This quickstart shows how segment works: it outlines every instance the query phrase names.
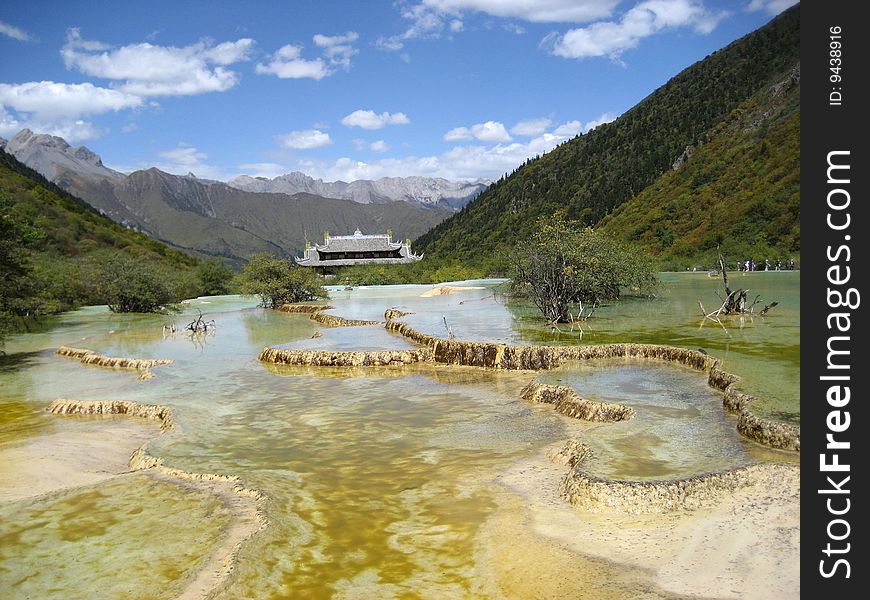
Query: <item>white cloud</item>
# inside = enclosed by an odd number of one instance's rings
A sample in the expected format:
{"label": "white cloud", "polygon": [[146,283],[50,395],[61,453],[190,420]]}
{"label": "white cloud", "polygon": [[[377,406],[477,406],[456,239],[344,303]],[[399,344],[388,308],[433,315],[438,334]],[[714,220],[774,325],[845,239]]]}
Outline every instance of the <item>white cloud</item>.
{"label": "white cloud", "polygon": [[285,45],[273,54],[271,60],[268,64],[257,64],[255,69],[258,74],[272,74],[283,79],[293,78],[291,79],[310,78],[319,80],[331,74],[330,70],[326,63],[320,58],[308,60],[301,57],[302,47],[293,45]]}
{"label": "white cloud", "polygon": [[517,35],[521,35],[526,33],[526,29],[520,25],[513,23],[506,23],[503,27],[504,30]]}
{"label": "white cloud", "polygon": [[291,170],[283,165],[276,163],[245,163],[238,165],[238,168],[245,172],[248,175],[252,177],[263,177],[271,179],[290,172]]}
{"label": "white cloud", "polygon": [[380,153],[387,152],[390,148],[387,143],[383,140],[378,140],[370,144],[370,148],[372,151]]}
{"label": "white cloud", "polygon": [[396,36],[386,37],[381,36],[376,41],[376,47],[381,50],[388,51],[397,51],[404,48],[404,44],[400,37]]}
{"label": "white cloud", "polygon": [[554,135],[566,137],[573,137],[585,131],[585,129],[579,120],[573,120],[562,124],[552,131]]}
{"label": "white cloud", "polygon": [[326,48],[346,46],[358,40],[359,36],[357,32],[350,31],[343,35],[329,36],[321,34],[314,34],[313,39],[314,43],[320,47]]}
{"label": "white cloud", "polygon": [[483,178],[495,179],[519,166],[528,159],[548,152],[561,143],[599,124],[613,119],[608,113],[582,126],[580,121],[570,121],[561,124],[549,132],[545,132],[524,143],[497,143],[490,145],[477,144],[457,146],[439,155],[425,156],[410,156],[399,158],[388,158],[367,162],[345,157],[332,161],[306,159],[299,161],[296,168],[314,177],[318,177],[327,181],[365,179],[375,179],[387,176],[403,176],[418,175],[460,180]]}
{"label": "white cloud", "polygon": [[204,40],[185,47],[160,46],[147,43],[133,44],[114,49],[100,42],[83,40],[78,29],[70,29],[61,53],[67,68],[74,68],[88,75],[121,82],[117,89],[141,96],[177,96],[226,91],[238,84],[238,74],[226,67],[235,63],[247,60],[254,44],[253,40],[246,38],[214,45],[210,40]]}
{"label": "white cloud", "polygon": [[0,34],[5,35],[11,38],[21,41],[28,41],[32,39],[28,33],[21,29],[3,21],[0,21]]}
{"label": "white cloud", "polygon": [[488,122],[473,125],[470,127],[459,127],[452,129],[443,135],[444,141],[455,141],[476,139],[481,141],[496,142],[508,142],[512,139],[502,123],[494,121],[486,121]]}
{"label": "white cloud", "polygon": [[103,113],[141,106],[143,102],[140,97],[115,90],[95,86],[89,83],[77,84],[58,83],[50,81],[9,84],[0,83],[0,104],[19,112],[33,113],[36,118],[49,120],[65,118],[77,118],[83,115]]}
{"label": "white cloud", "polygon": [[105,134],[105,130],[96,126],[92,122],[84,120],[79,119],[73,120],[43,123],[37,122],[28,123],[27,127],[32,130],[60,137],[64,139],[69,143],[74,144],[99,138]]}
{"label": "white cloud", "polygon": [[0,106],[0,136],[8,138],[12,136],[23,128],[25,128],[17,118],[5,111],[1,104]]}
{"label": "white cloud", "polygon": [[343,35],[335,36],[329,36],[318,34],[313,37],[314,44],[324,49],[324,55],[329,60],[331,65],[340,66],[349,70],[351,57],[357,54],[358,50],[354,48],[351,44],[359,39],[359,35],[355,32],[350,31]]}
{"label": "white cloud", "polygon": [[378,114],[371,110],[357,110],[342,118],[341,123],[347,127],[358,127],[369,130],[381,129],[387,125],[402,125],[411,123],[409,119],[403,112],[392,113],[386,112]]}
{"label": "white cloud", "polygon": [[586,123],[582,130],[583,133],[590,131],[603,124],[609,123],[615,120],[616,116],[609,112],[604,113],[597,119]]}
{"label": "white cloud", "polygon": [[[162,171],[173,174],[180,175],[194,174],[197,178],[225,181],[231,177],[222,169],[206,162],[208,155],[190,144],[180,143],[175,148],[159,152],[160,160],[155,164],[146,166],[153,166]],[[117,170],[128,172],[135,169],[126,168]],[[142,164],[139,168],[146,167]]]}
{"label": "white cloud", "polygon": [[620,0],[423,0],[420,6],[424,6],[430,10],[440,14],[454,15],[466,12],[481,12],[495,17],[514,18],[530,22],[543,23],[581,23],[610,16],[614,7],[618,4]]}
{"label": "white cloud", "polygon": [[61,136],[71,143],[99,137],[103,132],[81,117],[139,107],[143,104],[142,98],[116,90],[98,87],[90,83],[71,84],[43,81],[17,84],[0,84],[0,135],[7,135],[14,126],[12,134],[25,127],[38,132]]}
{"label": "white cloud", "polygon": [[746,9],[752,12],[763,10],[771,15],[776,15],[795,4],[800,0],[751,0],[751,1]]}
{"label": "white cloud", "polygon": [[[609,17],[620,0],[423,0],[417,4],[402,4],[401,15],[411,23],[403,33],[378,40],[377,45],[381,50],[395,51],[401,49],[407,40],[439,37],[446,28],[451,34],[464,30],[463,16],[470,13],[482,13],[494,17],[538,23],[582,23]],[[505,27],[515,33],[525,32],[521,26],[512,24]]]}
{"label": "white cloud", "polygon": [[310,130],[294,131],[276,138],[283,147],[290,149],[313,149],[322,147],[333,143],[329,134],[316,129],[308,129]]}
{"label": "white cloud", "polygon": [[207,154],[198,150],[193,146],[183,144],[179,144],[176,148],[160,152],[159,155],[162,158],[168,159],[176,163],[186,165],[191,165],[200,164],[203,159],[207,158]]}
{"label": "white cloud", "polygon": [[343,35],[331,36],[317,34],[313,36],[313,42],[317,47],[322,49],[323,57],[308,59],[302,57],[302,46],[291,44],[285,45],[273,54],[270,61],[266,64],[257,64],[256,69],[257,74],[271,74],[284,79],[291,78],[295,79],[308,78],[319,80],[334,74],[336,66],[348,70],[351,65],[351,58],[359,52],[351,44],[359,39],[359,35],[355,32],[349,31]]}
{"label": "white cloud", "polygon": [[510,129],[510,134],[521,136],[536,136],[542,134],[552,123],[551,119],[547,118],[538,118],[536,119],[529,119],[518,122]]}
{"label": "white cloud", "polygon": [[46,121],[34,120],[29,118],[21,120],[6,111],[0,105],[0,136],[10,138],[20,131],[25,128],[38,133],[43,133],[64,138],[68,142],[72,144],[79,143],[100,137],[104,132],[94,126],[91,122],[79,119],[74,120],[68,119],[57,121]]}
{"label": "white cloud", "polygon": [[704,8],[700,0],[647,0],[638,4],[623,14],[619,21],[606,21],[598,22],[586,27],[573,29],[562,35],[552,35],[545,38],[543,44],[551,47],[551,52],[555,55],[568,58],[609,57],[616,60],[624,51],[637,47],[642,39],[666,29],[689,27],[700,33],[710,33],[726,13],[713,13]]}

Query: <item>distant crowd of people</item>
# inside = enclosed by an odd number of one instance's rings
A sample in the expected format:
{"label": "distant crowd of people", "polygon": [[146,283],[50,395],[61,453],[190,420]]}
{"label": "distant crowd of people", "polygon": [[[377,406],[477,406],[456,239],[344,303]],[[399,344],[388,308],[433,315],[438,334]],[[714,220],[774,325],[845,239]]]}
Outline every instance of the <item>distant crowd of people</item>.
{"label": "distant crowd of people", "polygon": [[768,259],[765,259],[763,263],[757,263],[751,258],[744,261],[737,261],[737,270],[742,272],[751,271],[769,271],[794,270],[796,265],[794,259],[788,259],[787,261],[779,260],[772,262]]}

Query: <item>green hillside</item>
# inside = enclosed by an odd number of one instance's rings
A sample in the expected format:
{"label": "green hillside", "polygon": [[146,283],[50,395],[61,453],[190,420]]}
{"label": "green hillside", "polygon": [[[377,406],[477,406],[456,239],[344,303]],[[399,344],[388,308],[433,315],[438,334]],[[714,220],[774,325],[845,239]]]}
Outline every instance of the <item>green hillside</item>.
{"label": "green hillside", "polygon": [[5,152],[0,152],[0,254],[0,330],[12,330],[26,322],[28,318],[52,313],[78,305],[100,301],[100,290],[93,276],[100,265],[121,258],[148,265],[165,275],[175,288],[177,294],[195,294],[199,291],[196,270],[200,263],[197,259],[119,225],[100,214],[86,203],[64,191]]}
{"label": "green hillside", "polygon": [[[496,256],[528,235],[536,219],[563,209],[568,217],[594,226],[671,170],[673,163],[690,146],[697,146],[739,106],[783,77],[799,60],[799,9],[796,5],[762,28],[687,68],[618,119],[567,142],[541,157],[527,162],[510,175],[498,181],[465,208],[418,239],[414,247],[437,262],[458,258],[487,270],[497,268]],[[768,245],[795,247],[798,241],[777,238],[767,240]],[[788,223],[776,229],[791,237],[800,233]],[[681,255],[704,252],[702,248],[679,249]],[[631,234],[642,239],[646,235],[635,227]],[[630,213],[643,213],[643,209],[636,206]],[[613,231],[622,231],[620,224],[613,223]],[[797,224],[798,213],[789,216]]]}
{"label": "green hillside", "polygon": [[599,223],[600,228],[623,239],[630,239],[660,258],[664,269],[680,270],[698,261],[702,265],[714,265],[718,244],[731,262],[752,257],[757,260],[797,258],[800,250],[800,72],[796,66],[778,84],[766,88],[734,110],[728,118],[711,131],[705,143],[689,150],[672,168],[634,198],[621,205]]}

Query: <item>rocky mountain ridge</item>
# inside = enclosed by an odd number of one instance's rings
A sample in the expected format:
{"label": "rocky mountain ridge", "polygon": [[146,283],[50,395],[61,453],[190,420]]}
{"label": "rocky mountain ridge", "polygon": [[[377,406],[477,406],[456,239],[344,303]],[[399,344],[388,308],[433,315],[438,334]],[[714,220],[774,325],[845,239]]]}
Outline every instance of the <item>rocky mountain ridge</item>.
{"label": "rocky mountain ridge", "polygon": [[431,206],[440,205],[458,209],[477,197],[491,182],[484,179],[466,182],[417,176],[401,177],[385,177],[375,180],[356,180],[349,183],[344,181],[326,182],[321,179],[316,179],[300,172],[291,172],[272,179],[242,175],[228,182],[230,186],[247,191],[261,193],[265,192],[293,194],[304,192],[326,197],[346,199],[365,204],[402,200]]}
{"label": "rocky mountain ridge", "polygon": [[94,176],[115,179],[123,178],[124,174],[104,166],[100,157],[85,146],[73,147],[62,138],[57,136],[35,133],[28,129],[23,129],[4,144],[0,144],[1,148],[29,167],[33,169],[51,181],[55,181],[61,172],[66,169]]}
{"label": "rocky mountain ridge", "polygon": [[125,175],[104,166],[99,156],[84,147],[73,148],[62,138],[23,130],[5,144],[6,152],[66,191],[81,199],[115,222],[190,254],[201,257],[217,257],[236,268],[258,251],[285,257],[300,253],[307,241],[318,241],[327,230],[334,234],[350,233],[358,228],[368,233],[392,231],[397,239],[417,237],[451,214],[454,210],[444,206],[384,198],[378,203],[362,203],[301,192],[294,194],[244,191],[221,182],[171,174],[152,167]]}
{"label": "rocky mountain ridge", "polygon": [[[271,179],[241,175],[225,183],[233,188],[254,193],[278,193],[290,195],[306,193],[329,198],[343,199],[365,204],[405,201],[429,207],[438,206],[455,210],[465,206],[492,183],[484,179],[468,182],[418,176],[400,177],[385,177],[375,180],[366,180],[325,182],[301,172],[292,172]],[[93,176],[120,180],[127,175],[104,166],[100,156],[84,146],[73,147],[61,137],[37,133],[24,128],[9,140],[0,139],[0,148],[52,181],[57,181],[65,170]],[[183,177],[209,184],[224,183],[219,181],[203,179],[189,173]]]}

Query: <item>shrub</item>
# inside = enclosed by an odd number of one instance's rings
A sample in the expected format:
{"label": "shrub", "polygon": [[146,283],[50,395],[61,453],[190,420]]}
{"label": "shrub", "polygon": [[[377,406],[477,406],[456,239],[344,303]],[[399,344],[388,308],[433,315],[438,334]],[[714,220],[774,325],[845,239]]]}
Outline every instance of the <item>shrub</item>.
{"label": "shrub", "polygon": [[242,293],[259,295],[264,307],[277,307],[282,304],[314,300],[327,297],[327,292],[322,286],[318,276],[313,270],[292,265],[289,261],[277,258],[267,253],[253,255],[243,269],[240,279]]}
{"label": "shrub", "polygon": [[535,230],[529,238],[517,244],[509,258],[513,292],[529,298],[551,323],[568,321],[571,306],[581,302],[596,305],[601,301],[618,299],[625,289],[641,292],[651,289],[656,282],[653,262],[649,257],[627,245],[592,229],[567,221],[560,215],[537,220]]}

